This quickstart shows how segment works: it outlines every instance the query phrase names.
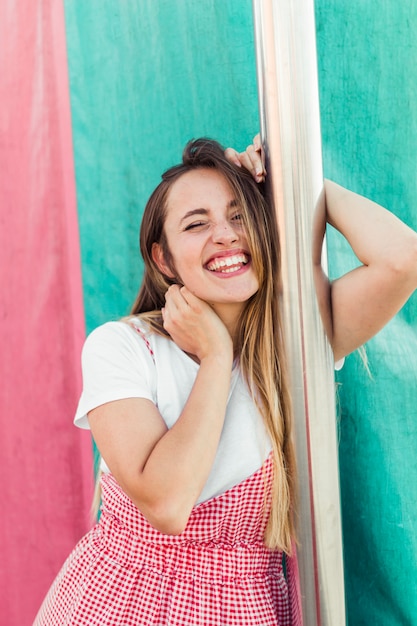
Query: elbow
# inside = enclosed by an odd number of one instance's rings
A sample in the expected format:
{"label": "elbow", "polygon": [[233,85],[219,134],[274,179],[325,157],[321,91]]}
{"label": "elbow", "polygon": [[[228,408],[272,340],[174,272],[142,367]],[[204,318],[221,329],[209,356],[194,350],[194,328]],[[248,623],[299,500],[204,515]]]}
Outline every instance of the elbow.
{"label": "elbow", "polygon": [[417,233],[412,232],[407,241],[405,241],[400,252],[389,260],[389,269],[393,276],[393,280],[399,280],[410,285],[410,289],[413,290],[417,288]]}
{"label": "elbow", "polygon": [[153,485],[146,488],[138,488],[138,483],[136,479],[133,483],[131,481],[120,483],[122,488],[129,497],[140,512],[153,528],[164,535],[181,535],[185,530],[195,502],[191,500],[190,496],[183,490],[178,491],[174,493],[170,490],[159,490]]}
{"label": "elbow", "polygon": [[184,531],[188,522],[189,516],[179,515],[169,511],[155,511],[150,514],[148,518],[149,523],[159,532],[166,535],[177,536],[181,535]]}
{"label": "elbow", "polygon": [[162,534],[176,536],[181,535],[184,531],[188,523],[191,512],[175,503],[170,503],[167,499],[145,503],[136,503],[136,505],[152,527]]}
{"label": "elbow", "polygon": [[414,288],[417,288],[417,233],[413,233],[413,240],[411,246],[410,244],[410,249],[408,263],[410,273],[414,278]]}

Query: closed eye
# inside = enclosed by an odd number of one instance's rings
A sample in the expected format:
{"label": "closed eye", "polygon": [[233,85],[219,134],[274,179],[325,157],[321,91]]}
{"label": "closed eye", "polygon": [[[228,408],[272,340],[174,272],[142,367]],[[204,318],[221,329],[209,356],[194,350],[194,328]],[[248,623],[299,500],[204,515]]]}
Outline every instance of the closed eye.
{"label": "closed eye", "polygon": [[206,224],[206,222],[202,221],[197,221],[199,222],[194,222],[185,226],[184,231],[192,230],[193,229],[207,225]]}

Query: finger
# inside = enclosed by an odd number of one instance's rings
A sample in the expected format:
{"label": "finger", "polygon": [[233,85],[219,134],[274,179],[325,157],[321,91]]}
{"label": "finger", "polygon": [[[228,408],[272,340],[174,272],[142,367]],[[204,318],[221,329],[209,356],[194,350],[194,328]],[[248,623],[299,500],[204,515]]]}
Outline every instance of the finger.
{"label": "finger", "polygon": [[232,148],[228,147],[225,151],[225,155],[228,160],[233,163],[239,167],[241,167],[241,164],[238,152]]}
{"label": "finger", "polygon": [[203,301],[191,292],[187,287],[183,286],[180,290],[181,295],[184,301],[188,307],[192,307],[196,311],[201,311],[201,305]]}
{"label": "finger", "polygon": [[261,133],[257,133],[253,140],[253,144],[256,151],[258,151],[262,150],[262,144],[260,134]]}
{"label": "finger", "polygon": [[165,314],[168,311],[173,311],[178,308],[180,303],[179,292],[179,286],[175,284],[169,287],[165,294]]}
{"label": "finger", "polygon": [[266,175],[265,164],[265,152],[261,139],[260,133],[259,133],[254,137],[253,144],[255,149],[260,155],[263,168],[263,173],[264,177]]}
{"label": "finger", "polygon": [[165,293],[165,300],[169,299],[171,297],[179,290],[179,286],[177,284],[173,284],[171,285],[170,285]]}
{"label": "finger", "polygon": [[[254,176],[258,173],[257,170],[258,158],[261,164],[260,156],[254,150],[254,146],[251,144],[245,152],[239,153],[232,148],[227,148],[225,151],[225,155],[227,159],[235,164],[240,167],[243,166],[251,172]],[[258,166],[258,171],[260,168]]]}
{"label": "finger", "polygon": [[249,168],[248,168],[251,172],[257,182],[264,180],[265,172],[264,166],[261,154],[257,151],[253,145],[247,147],[246,153],[251,164]]}
{"label": "finger", "polygon": [[161,308],[162,321],[162,325],[167,332],[169,332],[170,320],[170,310],[169,306],[166,306]]}
{"label": "finger", "polygon": [[172,314],[175,311],[179,312],[183,314],[189,310],[189,300],[192,295],[190,291],[183,286],[177,285],[172,285],[166,294],[166,300],[167,306],[171,307]]}
{"label": "finger", "polygon": [[182,302],[189,306],[189,301],[192,295],[192,294],[185,286],[181,286],[181,287],[179,290],[179,295],[182,299]]}
{"label": "finger", "polygon": [[172,337],[172,332],[174,332],[178,325],[178,320],[182,319],[183,315],[182,311],[184,307],[184,300],[180,294],[178,285],[171,285],[165,295],[165,306],[162,310],[163,320],[163,326]]}
{"label": "finger", "polygon": [[239,154],[239,156],[240,162],[242,166],[253,174],[255,173],[252,170],[253,166],[251,160],[249,156],[246,152],[243,152]]}

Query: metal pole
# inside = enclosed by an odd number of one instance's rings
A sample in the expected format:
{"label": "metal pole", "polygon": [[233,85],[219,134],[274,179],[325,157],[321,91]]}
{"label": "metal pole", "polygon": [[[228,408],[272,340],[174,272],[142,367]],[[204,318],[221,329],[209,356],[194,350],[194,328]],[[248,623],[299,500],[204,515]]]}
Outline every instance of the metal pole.
{"label": "metal pole", "polygon": [[295,441],[300,485],[299,562],[304,621],[305,626],[343,626],[346,622],[345,613],[341,524],[335,405],[334,366],[331,351],[323,329],[314,288],[312,264],[312,228],[313,214],[323,190],[323,181],[313,0],[253,0],[261,133],[266,155],[272,204],[276,211],[282,255],[283,311],[295,421]]}

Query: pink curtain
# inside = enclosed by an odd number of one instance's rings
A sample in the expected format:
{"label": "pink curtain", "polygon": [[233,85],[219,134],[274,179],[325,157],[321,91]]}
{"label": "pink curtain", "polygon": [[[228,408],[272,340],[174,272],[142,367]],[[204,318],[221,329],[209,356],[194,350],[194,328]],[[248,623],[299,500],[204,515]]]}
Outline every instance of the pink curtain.
{"label": "pink curtain", "polygon": [[0,575],[0,622],[8,626],[25,626],[31,624],[42,598],[71,548],[88,527],[93,478],[91,441],[88,433],[78,431],[71,423],[81,386],[79,359],[84,333],[84,321],[72,149],[63,5],[61,0],[33,0],[24,3],[2,0],[0,7],[0,312],[1,327],[0,355],[0,452],[1,456]]}

